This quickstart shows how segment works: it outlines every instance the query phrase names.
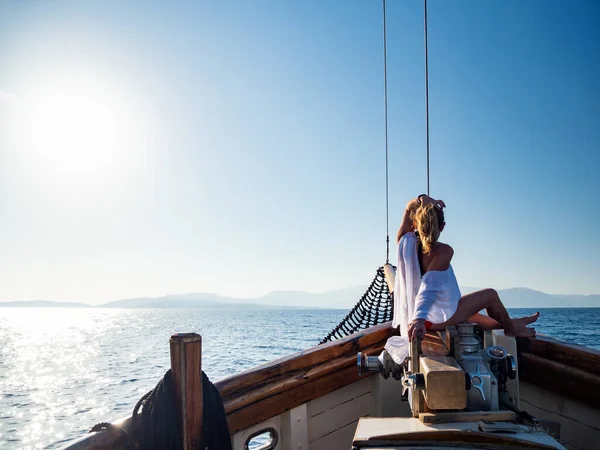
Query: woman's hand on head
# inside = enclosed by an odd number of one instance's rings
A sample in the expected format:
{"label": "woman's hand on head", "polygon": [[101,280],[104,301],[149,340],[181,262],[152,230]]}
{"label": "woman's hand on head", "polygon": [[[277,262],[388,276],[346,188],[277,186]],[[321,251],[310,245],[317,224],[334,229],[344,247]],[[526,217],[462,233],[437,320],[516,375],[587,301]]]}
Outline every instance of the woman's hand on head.
{"label": "woman's hand on head", "polygon": [[439,207],[441,208],[445,208],[446,206],[443,200],[440,199],[438,200],[433,201],[435,202],[434,204]]}
{"label": "woman's hand on head", "polygon": [[424,320],[420,319],[415,320],[409,325],[408,332],[409,341],[413,341],[415,338],[419,340],[422,339],[426,332],[426,328],[425,325]]}
{"label": "woman's hand on head", "polygon": [[419,198],[422,205],[426,205],[430,204],[441,208],[445,208],[445,204],[443,200],[439,199],[440,200],[433,199],[433,198],[426,195],[420,195]]}

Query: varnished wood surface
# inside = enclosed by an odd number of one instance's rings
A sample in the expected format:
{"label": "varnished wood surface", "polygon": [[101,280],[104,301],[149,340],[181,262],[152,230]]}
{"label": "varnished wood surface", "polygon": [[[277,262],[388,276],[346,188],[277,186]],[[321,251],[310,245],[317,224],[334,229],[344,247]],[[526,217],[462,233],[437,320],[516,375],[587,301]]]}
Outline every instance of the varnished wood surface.
{"label": "varnished wood surface", "polygon": [[309,401],[320,397],[347,385],[366,377],[359,377],[355,364],[331,374],[313,382],[308,382],[286,391],[280,392],[275,395],[264,398],[243,408],[233,411],[226,410],[229,429],[232,434],[268,419]]}
{"label": "varnished wood surface", "polygon": [[522,353],[519,357],[519,369],[520,379],[536,385],[537,386],[582,402],[594,407],[598,408],[600,404],[600,376],[531,354],[527,353]]}
{"label": "varnished wood surface", "polygon": [[131,417],[127,417],[113,422],[111,427],[106,430],[85,435],[78,439],[62,447],[61,450],[108,450],[123,449],[128,442],[129,432],[131,425]]}
{"label": "varnished wood surface", "polygon": [[[420,356],[432,357],[445,356],[449,355],[449,350],[442,338],[438,333],[429,331],[425,335],[421,341],[413,340],[410,344],[411,372],[416,373],[420,373]],[[419,413],[429,412],[429,408],[424,399],[424,395],[422,391],[413,390],[413,394],[411,400],[411,409],[414,418],[419,417]]]}
{"label": "varnished wood surface", "polygon": [[600,352],[590,348],[561,342],[545,336],[539,336],[535,338],[521,338],[517,340],[518,350],[519,375],[520,379],[553,392],[587,404],[595,408],[600,408]]}
{"label": "varnished wood surface", "polygon": [[199,448],[202,439],[203,399],[201,362],[201,336],[194,333],[174,334],[170,340],[170,348],[171,368],[175,390],[175,400],[179,414],[178,420],[181,425],[183,440],[183,450],[191,450]]}
{"label": "varnished wood surface", "polygon": [[424,337],[421,342],[421,355],[424,356],[434,357],[439,356],[448,356],[450,353],[448,348],[445,343],[442,339],[440,335],[436,332],[428,331]]}
{"label": "varnished wood surface", "polygon": [[313,347],[301,352],[284,357],[221,380],[215,383],[223,399],[229,398],[232,394],[237,395],[242,391],[269,383],[296,371],[306,369],[340,357],[354,355],[366,348],[384,342],[395,333],[391,326],[391,322],[386,322],[341,339]]}
{"label": "varnished wood surface", "polygon": [[433,423],[437,424],[442,423],[470,422],[482,420],[489,421],[511,421],[515,419],[515,413],[511,411],[462,411],[458,412],[449,412],[423,413],[419,414],[420,421],[424,423]]}
{"label": "varnished wood surface", "polygon": [[543,432],[536,432],[524,426],[517,426],[513,434],[480,432],[477,421],[457,422],[446,424],[424,423],[414,418],[385,418],[363,417],[358,422],[352,444],[356,447],[375,448],[424,447],[449,448],[458,447],[463,448],[508,449],[538,448],[565,449],[562,445]]}
{"label": "varnished wood surface", "polygon": [[[358,374],[357,359],[356,355],[348,355],[350,356],[341,357],[328,362],[314,366],[310,368],[299,370],[282,376],[271,382],[259,384],[255,387],[231,396],[224,400],[224,404],[226,412],[230,412],[253,404],[266,398],[295,388],[304,384],[309,383],[324,377],[330,376],[348,367],[354,367]],[[367,354],[372,355],[380,353],[383,347],[383,344],[376,345],[362,349]]]}
{"label": "varnished wood surface", "polygon": [[310,349],[245,372],[217,383],[223,399],[231,433],[244,429],[361,379],[358,374],[357,361],[357,352],[363,352],[368,355],[376,355],[381,352],[387,340],[394,333],[390,322],[383,324],[336,341]]}
{"label": "varnished wood surface", "polygon": [[520,352],[530,353],[534,355],[564,364],[573,368],[579,369],[593,374],[600,375],[600,351],[592,348],[562,342],[547,336],[542,335],[535,338],[518,340],[518,347]]}
{"label": "varnished wood surface", "polygon": [[423,392],[425,403],[430,410],[464,410],[467,406],[467,392],[465,388],[465,373],[454,358],[446,356],[437,356],[435,357],[422,357],[420,361],[420,371],[424,376],[426,389]]}
{"label": "varnished wood surface", "polygon": [[420,446],[427,444],[430,446],[444,448],[479,445],[484,447],[475,447],[475,448],[498,449],[511,449],[515,450],[525,449],[556,450],[556,447],[516,438],[512,437],[507,434],[498,434],[475,432],[469,432],[449,430],[439,430],[434,433],[428,432],[418,432],[400,435],[391,435],[379,438],[371,439],[367,441],[355,440],[353,444],[358,446],[362,445],[366,447],[385,446],[393,446],[401,443],[405,446],[409,445]]}
{"label": "varnished wood surface", "polygon": [[[412,373],[420,373],[420,365],[421,347],[420,342],[416,339],[410,342],[410,366],[409,368]],[[416,418],[419,417],[419,413],[424,412],[424,400],[422,392],[419,390],[413,389],[409,391],[409,396],[411,403],[412,416]],[[426,335],[423,340],[427,339]]]}

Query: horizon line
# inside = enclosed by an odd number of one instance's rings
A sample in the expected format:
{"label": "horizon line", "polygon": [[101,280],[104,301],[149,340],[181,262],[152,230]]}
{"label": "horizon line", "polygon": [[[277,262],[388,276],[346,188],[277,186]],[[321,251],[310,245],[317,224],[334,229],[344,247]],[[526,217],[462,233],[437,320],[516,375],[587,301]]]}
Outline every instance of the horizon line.
{"label": "horizon line", "polygon": [[[313,292],[297,290],[275,290],[256,297],[238,297],[212,293],[208,292],[195,292],[173,293],[155,296],[144,296],[120,298],[103,302],[91,303],[79,300],[56,300],[38,299],[16,300],[0,300],[0,304],[7,303],[32,302],[72,303],[90,306],[99,306],[111,303],[130,300],[154,300],[174,296],[202,295],[219,297],[226,300],[230,300],[246,302],[255,302],[262,299],[267,296],[279,293],[294,293],[310,295],[320,295],[347,290],[359,289],[363,289],[363,285],[345,288],[335,289],[327,291]],[[526,290],[540,293],[552,296],[568,296],[587,297],[600,296],[600,294],[572,294],[550,293],[527,287],[512,287],[508,288],[495,289],[499,292],[511,290]],[[473,292],[484,288],[468,286],[461,286],[459,289]],[[369,287],[365,287],[365,292]],[[358,297],[356,301],[361,300]],[[262,305],[271,305],[262,303]]]}

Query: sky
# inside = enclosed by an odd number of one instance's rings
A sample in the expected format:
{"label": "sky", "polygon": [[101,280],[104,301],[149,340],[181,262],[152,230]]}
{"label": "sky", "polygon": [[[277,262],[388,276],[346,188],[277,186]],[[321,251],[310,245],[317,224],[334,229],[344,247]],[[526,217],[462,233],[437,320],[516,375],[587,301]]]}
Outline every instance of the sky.
{"label": "sky", "polygon": [[[0,301],[44,299],[99,303],[122,298],[205,291],[227,296],[256,297],[274,290],[325,291],[369,284],[386,255],[385,172],[382,5],[376,0],[95,1],[0,0]],[[600,176],[600,4],[592,0],[428,1],[431,196],[445,200],[447,225],[441,239],[454,247],[453,267],[462,286],[506,288],[526,287],[556,294],[600,294]],[[423,2],[388,0],[389,218],[391,262],[395,264],[395,236],[406,202],[426,190]]]}

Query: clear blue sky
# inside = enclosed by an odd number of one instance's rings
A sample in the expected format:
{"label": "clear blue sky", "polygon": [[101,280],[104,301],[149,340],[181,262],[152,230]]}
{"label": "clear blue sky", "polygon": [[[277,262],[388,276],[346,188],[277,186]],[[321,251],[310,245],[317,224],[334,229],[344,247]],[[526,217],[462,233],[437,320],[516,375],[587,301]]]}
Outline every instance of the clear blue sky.
{"label": "clear blue sky", "polygon": [[[382,14],[380,1],[182,1],[166,2],[110,1],[7,1],[0,1],[0,300],[48,299],[99,302],[127,297],[192,292],[254,297],[277,289],[320,291],[368,284],[385,258]],[[593,1],[429,1],[431,164],[431,194],[446,201],[448,226],[442,237],[455,248],[454,268],[462,286],[529,287],[551,293],[600,294],[600,209],[597,202],[600,191],[600,3]],[[388,64],[390,176],[390,226],[392,242],[406,201],[425,190],[425,133],[423,21],[422,1],[388,1]]]}

